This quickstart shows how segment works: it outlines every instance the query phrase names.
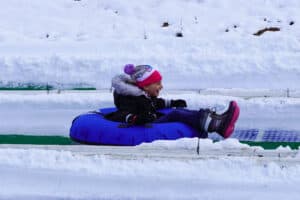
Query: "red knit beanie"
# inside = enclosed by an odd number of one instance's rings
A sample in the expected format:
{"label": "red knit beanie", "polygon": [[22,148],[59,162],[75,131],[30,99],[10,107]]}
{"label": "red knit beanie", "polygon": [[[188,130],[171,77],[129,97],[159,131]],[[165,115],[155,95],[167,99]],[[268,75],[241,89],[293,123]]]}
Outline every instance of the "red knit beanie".
{"label": "red knit beanie", "polygon": [[150,65],[141,65],[135,66],[132,64],[128,64],[124,66],[124,72],[129,75],[130,75],[133,80],[136,81],[137,86],[141,88],[150,84],[158,82],[162,80],[162,77],[160,73]]}

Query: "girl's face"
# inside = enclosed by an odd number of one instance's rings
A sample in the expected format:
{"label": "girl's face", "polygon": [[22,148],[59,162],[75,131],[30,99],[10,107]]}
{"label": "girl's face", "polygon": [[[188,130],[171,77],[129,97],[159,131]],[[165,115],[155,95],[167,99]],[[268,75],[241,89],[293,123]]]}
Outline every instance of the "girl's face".
{"label": "girl's face", "polygon": [[149,85],[143,87],[143,89],[148,95],[152,97],[156,97],[160,95],[159,94],[160,91],[163,87],[161,81],[158,82],[154,83],[153,83]]}

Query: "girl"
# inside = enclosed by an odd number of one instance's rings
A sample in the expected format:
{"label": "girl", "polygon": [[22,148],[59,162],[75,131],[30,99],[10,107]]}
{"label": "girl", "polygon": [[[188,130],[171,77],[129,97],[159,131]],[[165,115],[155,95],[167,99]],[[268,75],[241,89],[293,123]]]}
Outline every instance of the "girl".
{"label": "girl", "polygon": [[[207,138],[209,132],[216,132],[225,138],[228,138],[233,132],[235,123],[239,116],[239,107],[235,101],[231,101],[227,110],[227,111],[222,114],[218,114],[208,109],[200,109],[200,111],[184,109],[187,105],[185,100],[181,99],[173,100],[158,98],[160,90],[163,88],[162,83],[162,76],[158,71],[149,65],[141,65],[135,66],[132,64],[127,64],[124,68],[125,74],[118,75],[112,79],[112,86],[114,89],[114,103],[118,110],[107,115],[106,118],[114,121],[123,122],[134,125],[139,125],[149,123],[180,122],[184,123],[199,131],[199,138]],[[178,108],[165,115],[157,111],[157,110],[168,107],[173,107]]]}

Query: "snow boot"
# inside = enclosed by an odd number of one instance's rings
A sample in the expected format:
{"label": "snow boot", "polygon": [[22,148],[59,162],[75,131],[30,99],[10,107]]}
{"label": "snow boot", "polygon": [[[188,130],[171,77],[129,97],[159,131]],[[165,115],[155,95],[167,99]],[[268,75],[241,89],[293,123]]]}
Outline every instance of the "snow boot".
{"label": "snow boot", "polygon": [[208,116],[207,120],[211,120],[209,121],[208,122],[208,126],[207,131],[210,132],[216,132],[222,136],[222,137],[227,138],[233,133],[234,129],[235,123],[237,120],[238,119],[240,110],[239,107],[235,101],[231,101],[229,105],[229,107],[227,111],[222,114],[217,114],[216,112],[212,112],[212,110]]}

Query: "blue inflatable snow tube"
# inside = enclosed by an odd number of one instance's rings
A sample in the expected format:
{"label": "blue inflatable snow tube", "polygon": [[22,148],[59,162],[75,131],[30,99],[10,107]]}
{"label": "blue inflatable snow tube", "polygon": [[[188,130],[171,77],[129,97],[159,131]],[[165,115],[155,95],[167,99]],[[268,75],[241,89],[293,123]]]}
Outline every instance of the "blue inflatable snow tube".
{"label": "blue inflatable snow tube", "polygon": [[[71,139],[77,142],[86,144],[105,145],[133,146],[146,142],[147,143],[152,142],[156,140],[175,140],[180,138],[189,137],[187,138],[197,137],[198,134],[196,130],[192,128],[185,124],[177,122],[163,123],[152,123],[150,127],[146,127],[145,125],[138,126],[120,127],[122,123],[118,122],[115,122],[105,119],[103,115],[107,114],[116,110],[116,108],[106,108],[98,110],[100,112],[94,112],[83,114],[77,117],[73,120],[72,125],[70,129],[70,135]],[[166,113],[172,111],[172,109],[164,109],[159,112]]]}

